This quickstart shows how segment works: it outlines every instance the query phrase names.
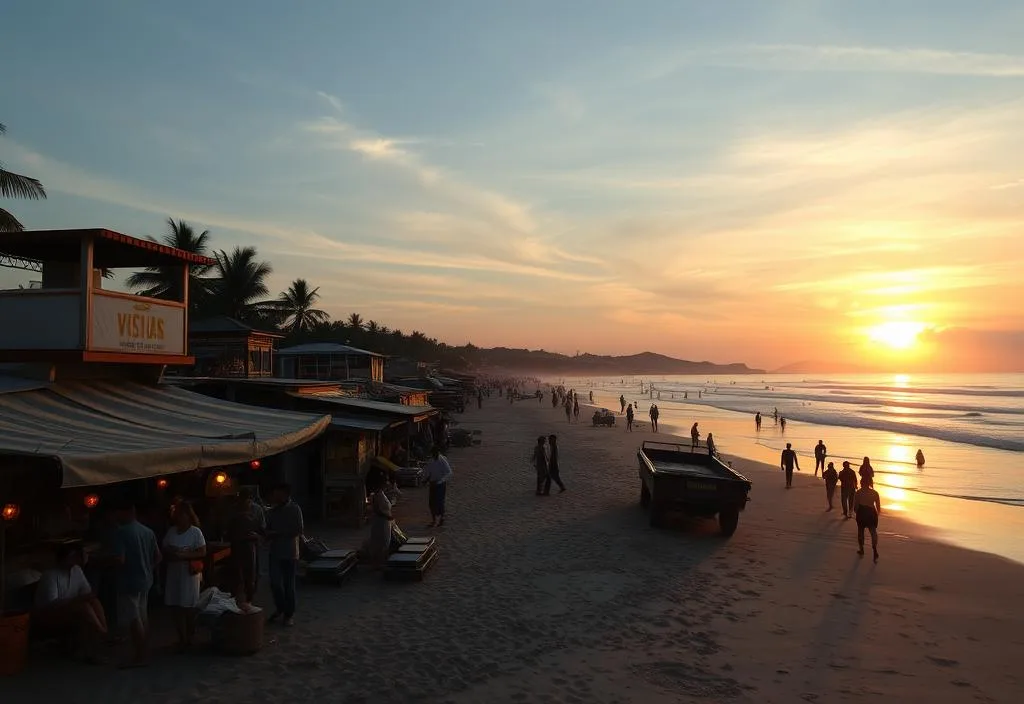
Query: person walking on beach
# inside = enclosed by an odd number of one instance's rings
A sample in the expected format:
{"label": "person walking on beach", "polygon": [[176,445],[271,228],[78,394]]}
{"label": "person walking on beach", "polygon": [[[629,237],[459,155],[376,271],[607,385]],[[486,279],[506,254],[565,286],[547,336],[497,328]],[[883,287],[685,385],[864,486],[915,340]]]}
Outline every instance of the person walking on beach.
{"label": "person walking on beach", "polygon": [[826,469],[823,471],[822,475],[825,482],[826,495],[828,507],[828,511],[833,511],[833,500],[836,487],[839,480],[839,476],[832,462],[829,462]]}
{"label": "person walking on beach", "polygon": [[866,479],[873,481],[873,479],[875,472],[871,464],[869,457],[865,456],[863,459],[862,464],[858,471],[862,482]]}
{"label": "person walking on beach", "polygon": [[660,412],[657,405],[652,405],[649,413],[653,429],[653,432],[658,433],[658,421],[660,414]]}
{"label": "person walking on beach", "polygon": [[857,476],[851,466],[850,462],[844,460],[843,468],[838,474],[838,478],[841,485],[841,502],[844,518],[849,518],[853,516],[854,496],[857,489]]}
{"label": "person walking on beach", "polygon": [[796,452],[792,450],[791,443],[786,443],[786,448],[782,451],[781,456],[780,465],[786,476],[786,488],[791,489],[794,465],[799,472],[799,464]]}
{"label": "person walking on beach", "polygon": [[778,424],[779,420],[779,415],[777,407],[774,408],[774,412],[773,414],[775,423]]}
{"label": "person walking on beach", "polygon": [[620,409],[621,407],[620,413],[625,413],[626,401],[623,394],[622,396],[620,393]]}
{"label": "person walking on beach", "polygon": [[572,402],[567,398],[564,405],[564,409],[567,422],[571,423],[572,421],[571,415],[572,411]]}
{"label": "person walking on beach", "polygon": [[626,410],[626,424],[628,433],[633,431],[632,430],[634,419],[634,415],[633,404],[629,404]]}
{"label": "person walking on beach", "polygon": [[755,430],[760,431],[762,424],[762,419],[761,415],[758,411],[755,415]]}
{"label": "person walking on beach", "polygon": [[698,422],[695,422],[692,426],[690,431],[691,439],[691,452],[695,452],[699,444],[700,433],[698,427]]}
{"label": "person walking on beach", "polygon": [[825,469],[825,463],[827,455],[827,448],[821,439],[814,448],[815,463],[815,476],[818,476],[819,467],[823,473]]}
{"label": "person walking on beach", "polygon": [[594,397],[592,389],[589,393],[589,399],[590,403],[593,403],[594,401]]}
{"label": "person walking on beach", "polygon": [[873,489],[873,481],[869,478],[861,480],[861,487],[854,496],[854,503],[858,532],[858,555],[864,556],[864,533],[866,529],[870,532],[873,552],[873,558],[876,563],[880,557],[877,549],[878,537],[877,532],[878,520],[881,510],[879,493]]}
{"label": "person walking on beach", "polygon": [[431,522],[427,527],[443,526],[445,518],[446,496],[447,484],[452,475],[452,469],[446,457],[442,455],[439,448],[435,446],[431,452],[432,459],[424,466],[424,478],[429,485],[428,503],[431,515]]}
{"label": "person walking on beach", "polygon": [[919,448],[915,456],[917,467],[920,469],[924,467],[925,463],[925,457],[923,451]]}
{"label": "person walking on beach", "polygon": [[536,473],[536,495],[539,496],[543,495],[544,485],[548,475],[548,459],[545,444],[546,439],[544,435],[537,437],[537,443],[534,449],[532,460]]}
{"label": "person walking on beach", "polygon": [[573,406],[573,413],[575,420],[575,422],[579,423],[580,409],[578,399],[574,395]]}
{"label": "person walking on beach", "polygon": [[285,626],[294,626],[294,615],[296,608],[296,580],[297,566],[300,555],[300,538],[304,530],[303,516],[300,506],[291,500],[291,489],[289,484],[281,483],[275,487],[272,493],[273,506],[267,514],[267,536],[270,544],[269,557],[270,580],[275,610],[268,620],[272,622],[282,616]]}
{"label": "person walking on beach", "polygon": [[786,424],[787,422],[785,417],[781,417],[779,421],[780,428],[782,433],[784,433],[786,428]]}
{"label": "person walking on beach", "polygon": [[548,468],[547,475],[544,482],[544,495],[550,495],[551,485],[553,481],[559,488],[560,492],[564,492],[566,488],[560,477],[560,473],[558,452],[557,439],[556,435],[553,434],[548,436],[548,441],[547,464]]}
{"label": "person walking on beach", "polygon": [[125,666],[138,667],[148,664],[149,644],[148,596],[154,582],[153,575],[162,558],[154,532],[137,521],[135,504],[127,503],[118,512],[118,530],[116,535],[115,558],[119,566],[117,572],[117,611],[118,623],[129,628],[135,657]]}

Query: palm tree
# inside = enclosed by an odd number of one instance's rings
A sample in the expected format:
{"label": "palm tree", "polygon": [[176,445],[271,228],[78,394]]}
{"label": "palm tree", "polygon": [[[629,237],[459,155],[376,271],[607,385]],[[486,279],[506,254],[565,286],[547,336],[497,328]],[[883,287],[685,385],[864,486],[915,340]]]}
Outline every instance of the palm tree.
{"label": "palm tree", "polygon": [[[128,288],[141,289],[138,293],[144,296],[174,300],[183,300],[181,288],[182,282],[181,268],[177,266],[160,266],[147,268],[143,271],[132,274],[127,280]],[[168,230],[159,241],[163,244],[192,253],[205,256],[208,252],[209,231],[205,230],[197,235],[192,225],[182,220],[175,221],[172,217],[167,219]],[[190,267],[189,280],[190,303],[193,308],[204,307],[208,294],[209,280],[202,277],[210,270],[209,265],[194,265]]]}
{"label": "palm tree", "polygon": [[[37,179],[7,171],[0,162],[0,196],[5,198],[34,200],[45,199],[46,195],[45,189]],[[0,232],[16,232],[24,230],[22,223],[5,209],[0,208]],[[6,130],[5,126],[0,122],[0,134],[4,134]]]}
{"label": "palm tree", "polygon": [[371,320],[366,324],[365,329],[368,335],[372,337],[378,335],[381,331],[381,327],[375,320]]}
{"label": "palm tree", "polygon": [[229,254],[222,250],[215,253],[215,275],[211,281],[211,289],[210,312],[235,318],[242,321],[259,319],[275,307],[275,303],[266,301],[269,290],[266,279],[272,272],[272,266],[267,262],[258,260],[256,247],[237,247]]}
{"label": "palm tree", "polygon": [[294,334],[302,331],[309,330],[328,319],[327,313],[314,307],[319,297],[319,288],[310,288],[305,279],[296,279],[291,285],[287,291],[281,293],[276,303],[280,313],[289,332]]}
{"label": "palm tree", "polygon": [[354,330],[362,330],[364,326],[363,320],[360,314],[356,313],[353,313],[348,317],[347,324],[348,327]]}

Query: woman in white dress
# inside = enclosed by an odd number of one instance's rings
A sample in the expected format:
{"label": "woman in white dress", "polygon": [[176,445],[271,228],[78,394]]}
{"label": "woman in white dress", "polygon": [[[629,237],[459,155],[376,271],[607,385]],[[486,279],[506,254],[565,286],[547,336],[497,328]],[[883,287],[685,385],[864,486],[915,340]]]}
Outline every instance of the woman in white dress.
{"label": "woman in white dress", "polygon": [[375,569],[382,569],[389,558],[393,524],[392,505],[385,493],[385,480],[381,476],[371,482],[370,490],[373,492],[371,498],[372,515],[370,535],[365,548]]}
{"label": "woman in white dress", "polygon": [[191,646],[194,634],[201,579],[201,563],[206,554],[206,543],[194,511],[189,504],[183,502],[176,505],[173,518],[174,523],[163,540],[164,556],[167,562],[164,601],[171,609],[179,640],[179,648],[183,650]]}

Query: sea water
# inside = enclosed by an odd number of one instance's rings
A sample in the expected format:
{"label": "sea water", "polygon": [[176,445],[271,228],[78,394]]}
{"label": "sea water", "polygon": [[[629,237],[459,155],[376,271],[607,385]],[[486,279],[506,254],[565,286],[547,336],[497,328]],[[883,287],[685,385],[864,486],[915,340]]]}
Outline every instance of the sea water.
{"label": "sea water", "polygon": [[[798,451],[803,472],[814,473],[813,446],[822,439],[837,470],[846,459],[857,469],[865,456],[870,457],[885,510],[900,513],[935,530],[941,538],[1024,561],[1024,541],[1020,540],[1024,519],[1024,374],[994,375],[820,375],[666,376],[582,378],[565,378],[562,383],[577,390],[583,399],[593,389],[596,402],[618,412],[620,395],[639,406],[638,419],[647,422],[650,403],[658,404],[663,429],[686,436],[693,422],[698,422],[702,437],[713,431],[717,447],[724,453],[776,464],[786,442]],[[926,455],[924,467],[918,467],[914,458],[919,449]],[[784,432],[774,418],[775,410],[788,421]],[[753,414],[762,413],[761,431],[755,429]]]}

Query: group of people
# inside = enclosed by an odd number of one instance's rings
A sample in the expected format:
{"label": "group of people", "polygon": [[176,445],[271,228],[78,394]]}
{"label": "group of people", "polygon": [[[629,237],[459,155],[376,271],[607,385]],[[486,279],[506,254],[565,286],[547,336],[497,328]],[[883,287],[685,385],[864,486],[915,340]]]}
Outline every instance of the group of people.
{"label": "group of people", "polygon": [[[122,666],[139,667],[149,662],[149,597],[163,566],[162,601],[171,611],[180,650],[187,650],[193,643],[207,549],[206,540],[193,507],[182,499],[171,504],[171,525],[161,542],[151,528],[139,522],[134,502],[119,504],[109,554],[96,558],[114,568],[116,595],[114,605],[118,625],[125,628],[131,639],[132,653]],[[247,491],[241,492],[239,510],[229,519],[227,532],[232,545],[232,567],[238,582],[236,595],[243,604],[252,600],[258,574],[257,547],[262,540],[269,544],[271,585],[276,609],[271,619],[283,617],[286,624],[291,625],[295,609],[295,579],[302,525],[301,509],[291,500],[288,485],[280,485],[273,490],[274,506],[265,514]],[[76,645],[85,657],[96,659],[98,641],[109,636],[107,613],[81,568],[86,558],[80,548],[64,545],[57,547],[54,566],[42,574],[36,593],[34,621],[46,630],[74,629]]]}

